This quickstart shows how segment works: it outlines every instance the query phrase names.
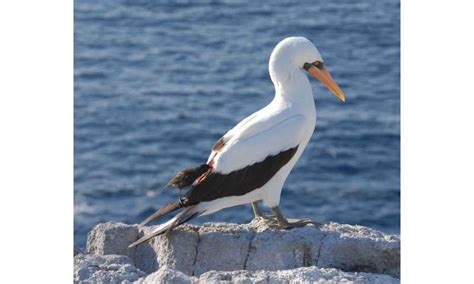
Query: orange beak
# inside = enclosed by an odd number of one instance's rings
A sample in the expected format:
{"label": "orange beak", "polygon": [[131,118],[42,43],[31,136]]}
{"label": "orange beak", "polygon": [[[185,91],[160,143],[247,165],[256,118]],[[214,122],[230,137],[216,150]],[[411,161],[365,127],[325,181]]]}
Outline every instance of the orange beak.
{"label": "orange beak", "polygon": [[337,84],[334,80],[329,72],[326,67],[318,68],[312,65],[313,66],[309,67],[308,72],[322,83],[335,95],[343,102],[345,102],[345,97],[344,93]]}

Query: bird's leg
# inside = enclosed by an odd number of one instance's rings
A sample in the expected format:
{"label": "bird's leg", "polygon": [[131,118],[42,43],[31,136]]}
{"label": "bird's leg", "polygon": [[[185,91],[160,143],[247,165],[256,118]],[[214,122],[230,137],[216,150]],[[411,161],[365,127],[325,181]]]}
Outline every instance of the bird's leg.
{"label": "bird's leg", "polygon": [[258,202],[259,201],[254,201],[256,202],[252,202],[252,206],[253,212],[255,216],[255,219],[262,218],[267,220],[271,220],[273,219],[272,217],[274,216],[270,216],[263,214],[259,207]]}
{"label": "bird's leg", "polygon": [[252,206],[253,212],[255,216],[255,218],[259,218],[263,216],[263,215],[258,205],[258,202],[256,201],[254,202],[252,202]]}
{"label": "bird's leg", "polygon": [[296,227],[300,227],[304,226],[308,224],[318,225],[322,225],[321,224],[309,219],[293,220],[290,221],[285,218],[281,212],[279,206],[277,206],[272,208],[272,212],[273,212],[277,221],[277,224],[269,224],[270,227],[289,229]]}

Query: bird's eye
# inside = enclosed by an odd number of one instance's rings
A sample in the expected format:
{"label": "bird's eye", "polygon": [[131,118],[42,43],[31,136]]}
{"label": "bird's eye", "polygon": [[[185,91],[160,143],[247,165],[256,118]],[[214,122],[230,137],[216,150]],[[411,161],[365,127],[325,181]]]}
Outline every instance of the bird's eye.
{"label": "bird's eye", "polygon": [[320,61],[316,60],[318,61],[313,62],[312,65],[321,70],[322,69],[324,68],[324,63]]}

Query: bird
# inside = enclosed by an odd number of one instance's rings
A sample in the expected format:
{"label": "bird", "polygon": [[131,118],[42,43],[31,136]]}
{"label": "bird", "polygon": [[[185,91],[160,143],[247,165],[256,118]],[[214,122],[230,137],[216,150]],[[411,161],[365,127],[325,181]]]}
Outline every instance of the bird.
{"label": "bird", "polygon": [[[319,51],[311,41],[304,37],[287,37],[279,42],[272,51],[268,65],[270,77],[275,89],[274,98],[269,104],[244,119],[222,136],[213,146],[207,162],[196,167],[182,170],[170,180],[169,185],[180,189],[189,188],[178,200],[167,204],[143,221],[139,226],[143,226],[155,219],[180,209],[178,214],[156,227],[151,233],[140,238],[129,246],[133,247],[149,240],[156,236],[169,232],[174,228],[196,217],[211,214],[228,207],[246,204],[251,204],[255,218],[260,218],[275,228],[288,229],[317,223],[309,219],[291,220],[285,218],[279,207],[281,191],[288,176],[303,152],[313,134],[316,124],[316,107],[308,74],[317,79],[331,91],[336,97],[345,103],[345,94],[332,77]],[[259,202],[272,209],[272,215],[264,215],[259,206]]]}

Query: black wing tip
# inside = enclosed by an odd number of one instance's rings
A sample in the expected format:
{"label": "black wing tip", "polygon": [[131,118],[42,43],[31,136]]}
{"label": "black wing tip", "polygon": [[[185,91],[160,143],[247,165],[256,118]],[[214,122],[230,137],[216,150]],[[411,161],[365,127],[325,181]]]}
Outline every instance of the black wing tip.
{"label": "black wing tip", "polygon": [[129,245],[128,248],[132,248],[150,240],[151,239],[160,235],[165,234],[165,235],[172,231],[174,228],[182,224],[187,222],[192,219],[200,215],[203,212],[192,212],[193,207],[195,206],[190,206],[180,213],[172,223],[162,228],[147,235],[143,236],[136,241]]}
{"label": "black wing tip", "polygon": [[136,241],[129,245],[128,248],[132,248],[142,243],[142,242],[140,239]]}
{"label": "black wing tip", "polygon": [[183,202],[180,198],[180,200],[168,203],[147,218],[139,224],[140,227],[144,226],[155,219],[174,211],[178,209],[183,207]]}
{"label": "black wing tip", "polygon": [[161,234],[149,234],[151,235],[146,235],[140,238],[136,241],[129,245],[128,248],[132,248],[148,241],[154,237],[159,235]]}
{"label": "black wing tip", "polygon": [[162,230],[153,232],[147,235],[146,234],[128,246],[128,248],[132,248],[148,241],[155,237],[167,232],[170,228],[165,228]]}

